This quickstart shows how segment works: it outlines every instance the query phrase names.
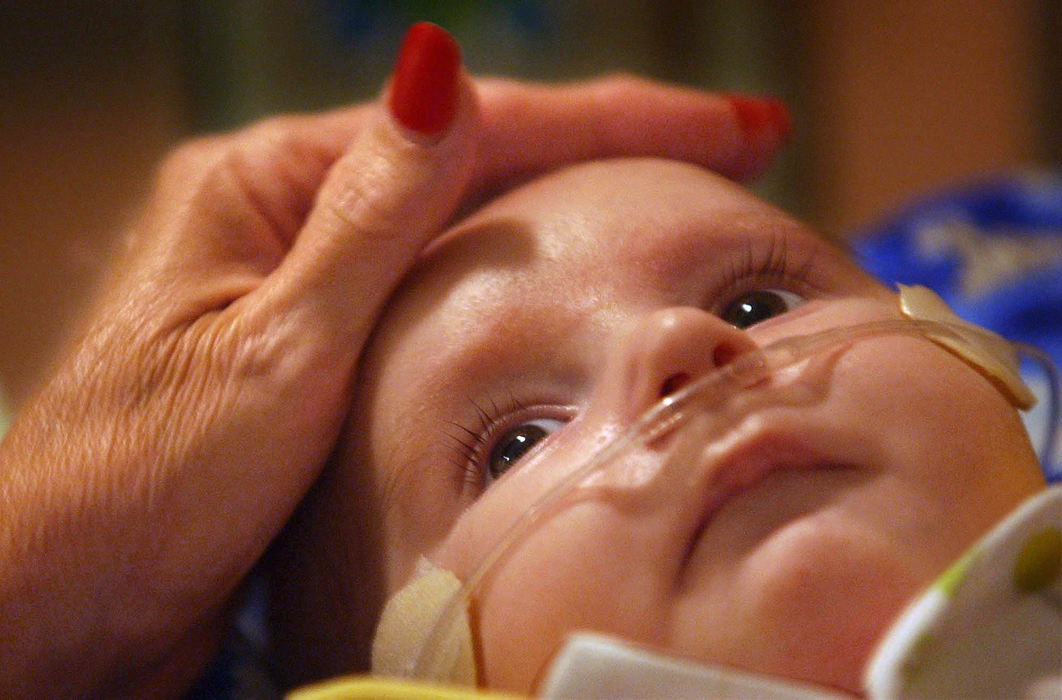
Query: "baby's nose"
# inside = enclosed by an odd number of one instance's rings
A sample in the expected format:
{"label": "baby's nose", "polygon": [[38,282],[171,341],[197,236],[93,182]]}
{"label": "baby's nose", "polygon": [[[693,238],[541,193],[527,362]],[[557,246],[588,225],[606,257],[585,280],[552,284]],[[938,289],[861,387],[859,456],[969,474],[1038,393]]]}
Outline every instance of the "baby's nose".
{"label": "baby's nose", "polygon": [[700,309],[692,307],[673,307],[652,312],[637,322],[625,342],[621,343],[604,388],[608,398],[627,421],[632,420],[664,397],[675,392],[686,384],[727,364],[744,353],[757,347],[745,332]]}

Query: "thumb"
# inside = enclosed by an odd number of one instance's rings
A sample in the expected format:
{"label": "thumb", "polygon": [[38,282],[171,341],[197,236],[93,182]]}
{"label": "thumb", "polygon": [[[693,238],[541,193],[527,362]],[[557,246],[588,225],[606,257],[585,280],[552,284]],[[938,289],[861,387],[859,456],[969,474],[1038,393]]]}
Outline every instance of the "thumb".
{"label": "thumb", "polygon": [[296,326],[327,334],[324,345],[347,353],[365,341],[377,312],[428,240],[440,230],[460,201],[471,176],[481,129],[473,86],[460,64],[460,50],[452,37],[436,25],[421,23],[411,26],[403,40],[392,79],[385,92],[384,106],[332,168],[319,191],[314,205],[286,258],[259,290],[257,301],[264,313],[273,318],[309,315]]}

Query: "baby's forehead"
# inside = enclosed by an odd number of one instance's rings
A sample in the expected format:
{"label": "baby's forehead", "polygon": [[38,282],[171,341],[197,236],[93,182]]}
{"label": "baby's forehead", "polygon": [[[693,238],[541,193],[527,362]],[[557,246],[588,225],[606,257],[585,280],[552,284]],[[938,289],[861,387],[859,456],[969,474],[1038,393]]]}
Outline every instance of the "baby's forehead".
{"label": "baby's forehead", "polygon": [[494,265],[532,258],[554,265],[583,262],[584,256],[592,264],[604,257],[632,257],[647,265],[679,258],[691,261],[700,253],[754,237],[782,238],[792,235],[819,237],[791,217],[730,180],[691,164],[652,158],[627,158],[582,163],[542,176],[495,198],[474,214],[458,223],[427,249],[420,267],[444,266],[469,257]]}
{"label": "baby's forehead", "polygon": [[655,158],[624,158],[588,162],[570,166],[532,180],[493,199],[466,221],[474,224],[488,217],[499,217],[516,214],[541,220],[559,217],[569,219],[578,212],[593,212],[599,216],[612,213],[615,219],[680,216],[709,218],[730,213],[744,212],[786,216],[733,181],[692,164]]}
{"label": "baby's forehead", "polygon": [[[824,239],[735,183],[694,165],[662,159],[630,158],[583,163],[543,176],[503,194],[451,228],[426,248],[387,309],[402,308],[418,319],[451,303],[469,310],[471,302],[512,295],[527,301],[588,292],[607,296],[614,291],[625,294],[640,286],[654,299],[686,284],[699,285],[721,266],[736,268],[751,262],[773,259],[772,249],[810,260]],[[489,314],[497,304],[475,302],[477,308]]]}
{"label": "baby's forehead", "polygon": [[824,241],[789,216],[730,181],[693,165],[657,159],[616,159],[578,165],[541,177],[502,195],[449,230],[426,249],[385,312],[379,327],[397,325],[396,332],[416,328],[456,341],[528,315],[560,322],[565,311],[585,318],[600,310],[677,305],[702,305],[707,292],[723,287],[741,268],[775,261],[777,251],[800,263],[814,259]]}

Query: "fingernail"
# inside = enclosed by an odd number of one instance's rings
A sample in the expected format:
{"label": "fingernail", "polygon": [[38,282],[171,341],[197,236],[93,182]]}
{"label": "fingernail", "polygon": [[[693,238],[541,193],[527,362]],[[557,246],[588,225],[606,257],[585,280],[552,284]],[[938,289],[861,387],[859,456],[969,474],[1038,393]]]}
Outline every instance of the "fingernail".
{"label": "fingernail", "polygon": [[426,22],[411,25],[403,38],[397,58],[388,102],[391,113],[401,125],[422,135],[437,136],[450,125],[456,111],[460,62],[460,48],[451,35],[439,26]]}
{"label": "fingernail", "polygon": [[780,99],[767,97],[755,97],[738,94],[732,94],[726,96],[746,136],[757,137],[766,130],[774,131],[780,137],[783,142],[789,139],[792,124],[790,113],[787,106]]}

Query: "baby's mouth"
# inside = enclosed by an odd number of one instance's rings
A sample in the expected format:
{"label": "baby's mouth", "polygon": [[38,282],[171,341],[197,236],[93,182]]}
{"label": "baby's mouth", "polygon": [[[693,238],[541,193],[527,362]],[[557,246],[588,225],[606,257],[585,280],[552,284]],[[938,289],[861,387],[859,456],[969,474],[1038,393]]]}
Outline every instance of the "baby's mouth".
{"label": "baby's mouth", "polygon": [[[691,561],[699,544],[717,519],[734,510],[736,517],[746,517],[756,504],[759,494],[775,495],[794,486],[797,482],[826,477],[822,482],[834,482],[833,475],[839,472],[858,472],[862,469],[850,454],[843,454],[837,447],[851,438],[807,428],[797,431],[785,427],[776,427],[753,428],[733,436],[722,444],[707,445],[695,458],[703,462],[687,466],[700,476],[688,491],[690,518],[685,527],[689,533],[686,562]],[[803,504],[795,510],[771,512],[766,521],[758,520],[760,533],[745,532],[753,540],[768,536],[770,531],[811,512],[822,504],[817,501]]]}

